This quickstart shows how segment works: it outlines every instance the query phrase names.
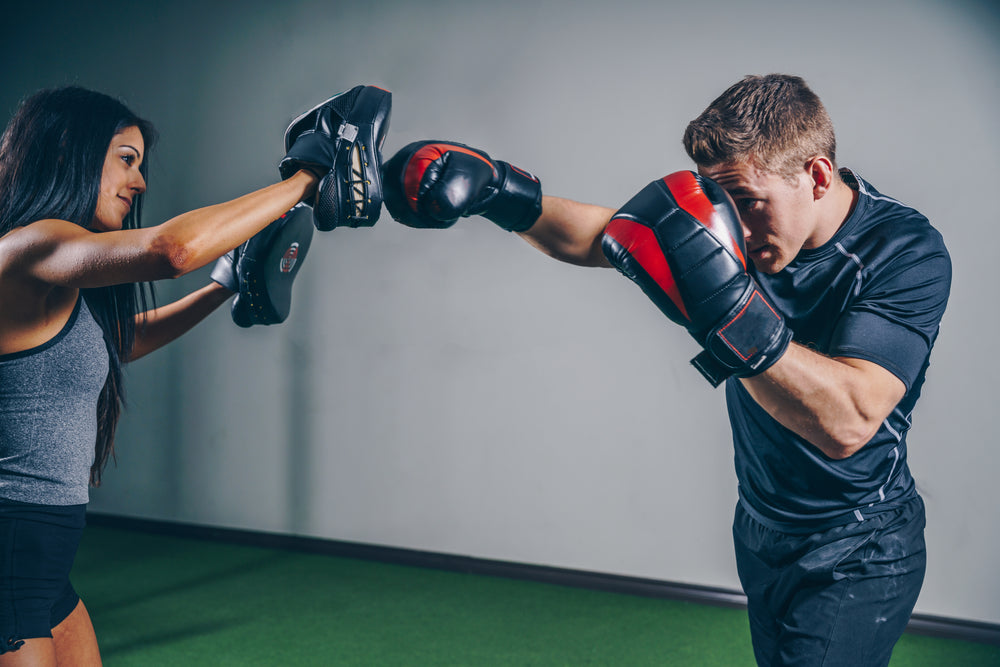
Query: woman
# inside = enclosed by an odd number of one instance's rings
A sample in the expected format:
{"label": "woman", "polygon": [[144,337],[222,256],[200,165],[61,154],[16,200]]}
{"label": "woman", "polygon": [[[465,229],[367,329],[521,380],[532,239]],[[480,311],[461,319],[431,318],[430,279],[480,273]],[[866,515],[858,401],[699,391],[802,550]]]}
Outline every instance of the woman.
{"label": "woman", "polygon": [[185,213],[154,227],[141,228],[140,219],[153,127],[113,98],[77,86],[37,92],[21,105],[0,142],[0,665],[100,664],[99,649],[87,611],[67,579],[82,530],[90,483],[96,486],[113,448],[114,433],[122,402],[122,365],[171,342],[233,296],[231,291],[214,282],[169,305],[147,310],[146,282],[183,275],[227,254],[315,190],[317,177],[303,169],[281,182],[224,203]]}

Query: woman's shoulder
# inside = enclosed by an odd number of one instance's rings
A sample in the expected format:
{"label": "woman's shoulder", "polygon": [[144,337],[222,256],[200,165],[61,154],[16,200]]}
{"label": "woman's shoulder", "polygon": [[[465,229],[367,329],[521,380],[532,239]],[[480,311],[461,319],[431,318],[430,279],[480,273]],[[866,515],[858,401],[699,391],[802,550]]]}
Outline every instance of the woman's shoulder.
{"label": "woman's shoulder", "polygon": [[0,237],[0,243],[9,239],[23,239],[27,237],[41,235],[91,233],[90,231],[80,225],[70,221],[52,218],[46,218],[14,227]]}
{"label": "woman's shoulder", "polygon": [[58,244],[94,234],[88,230],[70,221],[55,219],[44,219],[13,228],[0,237],[0,278],[13,271],[22,271],[31,264],[32,260],[50,253]]}
{"label": "woman's shoulder", "polygon": [[52,241],[77,233],[71,227],[86,233],[82,228],[68,221],[47,219],[16,227],[0,236],[0,343],[0,355],[32,347],[54,335],[69,318],[79,294],[79,289],[49,284],[37,279],[31,272],[32,258],[45,254]]}

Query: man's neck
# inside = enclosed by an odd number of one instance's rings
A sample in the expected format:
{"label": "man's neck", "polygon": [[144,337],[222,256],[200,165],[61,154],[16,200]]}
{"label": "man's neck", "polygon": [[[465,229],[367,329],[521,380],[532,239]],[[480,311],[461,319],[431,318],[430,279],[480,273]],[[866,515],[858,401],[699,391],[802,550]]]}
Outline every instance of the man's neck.
{"label": "man's neck", "polygon": [[830,189],[820,201],[822,207],[816,228],[816,232],[811,240],[810,247],[820,247],[831,239],[852,214],[857,201],[858,193],[837,177]]}

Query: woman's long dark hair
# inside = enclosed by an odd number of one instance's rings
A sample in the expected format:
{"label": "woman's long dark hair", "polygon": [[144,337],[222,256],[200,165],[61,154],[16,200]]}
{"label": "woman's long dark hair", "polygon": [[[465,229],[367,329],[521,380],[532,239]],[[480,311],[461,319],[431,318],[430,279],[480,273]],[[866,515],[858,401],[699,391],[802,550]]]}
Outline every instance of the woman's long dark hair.
{"label": "woman's long dark hair", "polygon": [[[148,155],[156,137],[155,130],[149,122],[138,117],[121,102],[107,95],[75,86],[39,91],[22,102],[0,140],[0,236],[14,228],[44,219],[67,220],[89,229],[94,220],[105,159],[113,136],[128,127],[137,126],[143,137],[146,154],[139,170],[147,180]],[[137,315],[146,311],[154,298],[151,285],[127,283],[102,288],[82,289],[81,293],[103,332],[110,359],[110,370],[98,401],[95,457],[90,474],[90,483],[99,487],[104,466],[113,455],[115,431],[124,401],[122,365],[127,361],[133,345]],[[123,224],[126,230],[140,227],[143,196],[138,193]]]}

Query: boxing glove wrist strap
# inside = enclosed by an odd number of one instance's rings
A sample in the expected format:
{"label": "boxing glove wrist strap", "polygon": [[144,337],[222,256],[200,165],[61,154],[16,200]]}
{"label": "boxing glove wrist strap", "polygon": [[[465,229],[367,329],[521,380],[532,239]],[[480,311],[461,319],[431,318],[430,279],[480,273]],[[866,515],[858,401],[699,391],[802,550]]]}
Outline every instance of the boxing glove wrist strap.
{"label": "boxing glove wrist strap", "polygon": [[715,387],[730,376],[749,377],[762,373],[776,363],[785,352],[792,338],[792,333],[781,316],[752,282],[744,297],[716,327],[709,331],[702,341],[704,350],[690,362]]}
{"label": "boxing glove wrist strap", "polygon": [[530,229],[541,214],[542,191],[540,181],[531,174],[498,159],[495,164],[499,174],[499,186],[495,195],[488,200],[483,208],[482,215],[504,229],[513,232],[522,232]]}

